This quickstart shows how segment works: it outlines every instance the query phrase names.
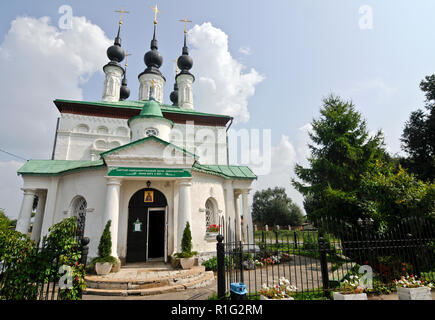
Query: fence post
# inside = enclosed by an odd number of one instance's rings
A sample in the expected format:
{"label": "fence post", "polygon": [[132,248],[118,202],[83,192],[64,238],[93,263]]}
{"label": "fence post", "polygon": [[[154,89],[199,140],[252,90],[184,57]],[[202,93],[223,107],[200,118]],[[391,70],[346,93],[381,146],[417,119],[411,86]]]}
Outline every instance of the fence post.
{"label": "fence post", "polygon": [[217,289],[218,299],[223,300],[225,297],[225,246],[223,242],[224,237],[220,234],[216,236],[217,241]]}
{"label": "fence post", "polygon": [[413,243],[413,235],[409,233],[407,235],[408,240],[406,245],[408,248],[411,255],[411,260],[414,267],[413,273],[418,277],[422,276],[421,275],[419,264],[416,253],[416,248]]}
{"label": "fence post", "polygon": [[243,242],[239,241],[240,258],[240,282],[244,283],[244,276],[243,271],[244,273],[243,264],[243,248],[242,243]]}
{"label": "fence post", "polygon": [[90,241],[91,240],[87,237],[83,237],[81,240],[81,247],[82,251],[81,258],[81,264],[83,264],[85,268],[87,263],[87,258],[89,249],[88,245]]}
{"label": "fence post", "polygon": [[328,293],[329,291],[329,279],[327,263],[326,255],[325,240],[319,233],[318,238],[319,249],[320,261],[322,278],[323,290],[325,297],[329,297]]}

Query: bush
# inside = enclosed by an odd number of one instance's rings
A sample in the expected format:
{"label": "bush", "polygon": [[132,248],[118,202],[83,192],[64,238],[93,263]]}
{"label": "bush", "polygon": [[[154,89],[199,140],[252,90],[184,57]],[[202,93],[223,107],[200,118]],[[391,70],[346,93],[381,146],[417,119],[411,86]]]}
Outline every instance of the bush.
{"label": "bush", "polygon": [[98,248],[98,257],[93,259],[91,262],[91,265],[95,265],[95,263],[103,263],[108,262],[112,264],[113,264],[117,263],[117,259],[115,257],[111,256],[112,250],[111,231],[110,233],[111,220],[109,220],[106,224],[105,228],[100,238],[100,240]]}
{"label": "bush", "polygon": [[[201,263],[204,267],[205,265],[206,271],[217,271],[217,257],[213,257]],[[229,256],[225,256],[225,268],[228,269],[233,267],[234,266],[234,262],[232,260]]]}
{"label": "bush", "polygon": [[186,226],[183,233],[181,245],[182,252],[181,253],[177,253],[174,255],[178,258],[188,258],[192,257],[198,253],[196,251],[192,251],[192,240],[189,222],[186,222]]}
{"label": "bush", "polygon": [[[53,281],[58,281],[61,276],[58,269],[62,264],[71,267],[72,277],[72,286],[70,289],[66,288],[59,291],[59,299],[68,300],[77,300],[81,299],[81,294],[85,288],[85,284],[84,279],[85,275],[84,266],[79,263],[81,256],[80,245],[76,238],[76,221],[74,216],[63,220],[49,229],[50,235],[43,237],[41,249],[39,251],[35,242],[31,240],[28,236],[14,230],[0,230],[0,259],[7,267],[4,274],[4,279],[1,299],[14,300],[36,300],[38,293],[38,283]],[[54,264],[57,260],[58,264]]]}

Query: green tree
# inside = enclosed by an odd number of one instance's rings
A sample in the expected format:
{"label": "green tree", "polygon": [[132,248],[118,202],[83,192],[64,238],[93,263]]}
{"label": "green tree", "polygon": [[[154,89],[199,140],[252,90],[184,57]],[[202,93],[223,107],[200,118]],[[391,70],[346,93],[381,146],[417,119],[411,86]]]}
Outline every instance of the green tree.
{"label": "green tree", "polygon": [[3,209],[0,209],[0,231],[5,231],[9,229],[14,229],[16,225],[16,220],[12,220],[7,217]]}
{"label": "green tree", "polygon": [[401,161],[405,167],[420,179],[426,181],[433,181],[435,177],[435,75],[427,76],[421,81],[420,86],[426,97],[426,112],[420,109],[412,112],[409,119],[405,124],[401,139],[402,144],[402,148],[409,156]]}
{"label": "green tree", "polygon": [[273,189],[269,188],[264,190],[258,191],[254,194],[252,211],[253,219],[263,225],[291,225],[293,226],[302,224],[303,215],[302,211],[287,195],[284,188],[276,187]]}
{"label": "green tree", "polygon": [[353,103],[349,101],[343,101],[339,97],[331,95],[323,100],[323,104],[320,110],[321,118],[312,121],[312,130],[309,134],[312,141],[309,145],[312,154],[308,160],[309,165],[306,169],[297,163],[295,172],[300,181],[292,180],[294,187],[305,196],[305,208],[309,219],[313,220],[323,216],[336,216],[348,220],[355,220],[362,215],[362,210],[358,206],[356,195],[361,183],[361,176],[373,168],[377,160],[383,160],[389,158],[384,149],[383,135],[380,130],[372,136],[369,135],[366,122],[356,110]]}
{"label": "green tree", "polygon": [[388,230],[388,228],[396,226],[402,218],[413,216],[431,218],[435,218],[435,183],[424,182],[418,179],[412,174],[407,173],[400,165],[397,168],[394,163],[390,162],[386,163],[377,162],[375,167],[370,171],[365,173],[362,177],[362,181],[358,196],[359,205],[367,215],[374,219],[375,223],[379,230]]}
{"label": "green tree", "polygon": [[100,258],[106,258],[111,256],[112,248],[111,231],[110,233],[111,220],[108,220],[106,224],[105,228],[101,236],[98,248],[98,254]]}

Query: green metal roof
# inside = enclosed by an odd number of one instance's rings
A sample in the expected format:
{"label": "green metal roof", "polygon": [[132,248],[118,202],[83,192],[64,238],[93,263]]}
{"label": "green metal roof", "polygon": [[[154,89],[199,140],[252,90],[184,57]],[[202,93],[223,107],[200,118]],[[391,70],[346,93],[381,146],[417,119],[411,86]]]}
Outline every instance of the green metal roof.
{"label": "green metal roof", "polygon": [[252,180],[257,179],[257,176],[253,173],[249,167],[245,166],[223,165],[202,165],[198,163],[194,163],[193,170],[204,173],[208,174],[217,175],[225,178],[236,179],[245,179]]}
{"label": "green metal roof", "polygon": [[88,169],[93,169],[105,166],[103,160],[89,161],[91,160],[28,160],[17,172],[18,174],[25,175],[56,175],[79,170]]}
{"label": "green metal roof", "polygon": [[[55,102],[61,102],[78,104],[82,104],[98,106],[113,107],[119,108],[138,109],[142,109],[144,105],[144,101],[131,100],[119,101],[115,102],[99,101],[80,101],[70,100],[56,99]],[[211,116],[216,117],[227,118],[229,119],[233,117],[226,115],[199,112],[194,110],[189,110],[183,109],[169,105],[164,104],[160,104],[161,108],[161,111],[167,113],[188,114],[202,116]]]}
{"label": "green metal roof", "polygon": [[[23,175],[57,175],[74,172],[79,170],[94,169],[106,166],[105,165],[103,160],[90,161],[88,160],[28,160],[18,171],[17,173]],[[253,180],[258,178],[247,166],[221,165],[202,165],[196,162],[192,169],[195,171],[218,176],[229,179],[240,179]],[[144,139],[154,139],[159,142],[168,143],[156,137],[152,136]],[[197,156],[173,145],[175,148],[180,149],[184,152],[197,157]],[[105,154],[107,154],[121,148],[119,147],[106,152]],[[138,143],[139,140],[132,143]]]}
{"label": "green metal roof", "polygon": [[125,148],[128,148],[137,144],[140,144],[144,142],[149,140],[153,140],[166,146],[170,145],[174,148],[195,158],[195,159],[199,158],[198,156],[190,152],[171,143],[161,139],[155,136],[150,136],[143,138],[129,143],[112,149],[100,154],[103,157],[111,153],[121,150]]}

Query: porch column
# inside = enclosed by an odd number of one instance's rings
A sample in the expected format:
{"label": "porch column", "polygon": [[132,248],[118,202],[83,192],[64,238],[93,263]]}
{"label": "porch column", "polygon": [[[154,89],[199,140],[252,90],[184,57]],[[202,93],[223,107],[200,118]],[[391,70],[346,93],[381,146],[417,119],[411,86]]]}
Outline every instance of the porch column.
{"label": "porch column", "polygon": [[241,218],[239,204],[240,204],[239,201],[240,192],[235,192],[234,196],[235,214],[235,218],[236,224],[235,229],[236,227],[235,233],[236,231],[236,241],[240,241],[242,240],[241,231],[242,233],[241,222]]}
{"label": "porch column", "polygon": [[121,178],[108,178],[107,182],[106,203],[105,210],[103,218],[103,227],[102,229],[103,231],[107,221],[111,220],[111,228],[110,228],[112,244],[112,257],[118,258],[117,250],[118,244],[118,224],[119,216],[120,196],[120,192]]}
{"label": "porch column", "polygon": [[231,180],[225,180],[225,186],[224,184],[225,194],[225,227],[226,229],[229,225],[232,234],[228,235],[227,238],[228,241],[233,240],[234,232],[234,219],[233,221],[234,215],[235,206],[234,199],[234,191],[233,187],[232,182]]}
{"label": "porch column", "polygon": [[179,206],[178,211],[179,209],[178,220],[178,231],[177,229],[178,237],[178,244],[179,248],[178,249],[181,253],[181,242],[184,230],[187,222],[189,222],[192,233],[191,214],[191,188],[192,184],[190,180],[187,180],[179,182]]}
{"label": "porch column", "polygon": [[35,219],[32,231],[31,238],[33,240],[36,242],[39,242],[41,235],[42,224],[44,216],[47,195],[45,192],[41,192],[37,194],[38,196],[38,206],[37,204]]}
{"label": "porch column", "polygon": [[[246,189],[242,190],[242,205],[243,215],[245,223],[248,228],[248,233],[245,238],[246,240],[249,244],[254,243],[253,240],[253,235],[254,229],[253,231],[252,216],[249,208],[248,197],[249,197],[250,189]],[[246,226],[245,228],[244,227],[246,233]]]}
{"label": "porch column", "polygon": [[36,190],[32,189],[21,189],[24,193],[20,212],[16,227],[16,231],[26,234],[28,233],[32,211],[34,198],[36,193]]}

